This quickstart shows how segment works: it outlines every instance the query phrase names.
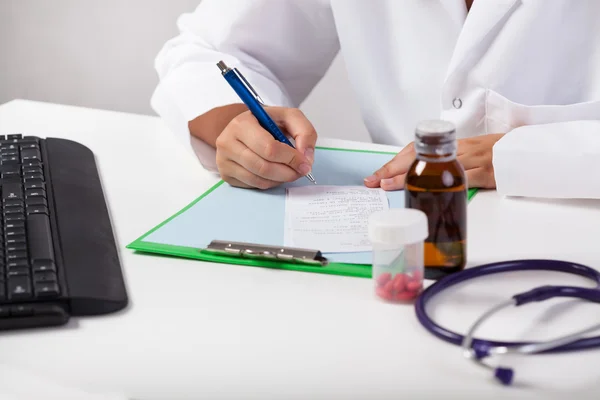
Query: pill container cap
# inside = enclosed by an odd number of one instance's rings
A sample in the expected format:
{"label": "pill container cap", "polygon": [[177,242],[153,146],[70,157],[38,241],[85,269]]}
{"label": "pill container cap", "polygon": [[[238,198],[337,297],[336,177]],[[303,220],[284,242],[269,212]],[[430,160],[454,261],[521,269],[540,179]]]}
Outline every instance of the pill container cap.
{"label": "pill container cap", "polygon": [[369,238],[371,242],[385,243],[402,245],[421,241],[426,239],[428,235],[428,222],[427,215],[422,211],[415,209],[402,208],[374,212],[369,216],[368,227]]}

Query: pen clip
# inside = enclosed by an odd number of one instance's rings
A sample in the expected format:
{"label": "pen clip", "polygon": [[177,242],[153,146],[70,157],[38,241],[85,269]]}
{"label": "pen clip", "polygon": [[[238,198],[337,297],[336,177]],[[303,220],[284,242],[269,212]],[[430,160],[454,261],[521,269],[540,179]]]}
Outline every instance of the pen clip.
{"label": "pen clip", "polygon": [[238,76],[251,93],[253,93],[256,99],[264,106],[266,106],[265,102],[264,102],[260,96],[254,89],[252,86],[239,71],[237,68],[233,68],[234,73]]}

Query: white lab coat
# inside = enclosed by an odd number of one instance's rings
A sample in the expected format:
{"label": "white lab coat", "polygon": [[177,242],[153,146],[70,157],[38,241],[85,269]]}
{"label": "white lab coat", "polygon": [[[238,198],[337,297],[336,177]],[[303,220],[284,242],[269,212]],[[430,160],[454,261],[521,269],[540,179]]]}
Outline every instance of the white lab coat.
{"label": "white lab coat", "polygon": [[365,124],[375,142],[403,146],[413,141],[415,124],[422,119],[442,118],[456,123],[458,137],[463,138],[490,133],[508,133],[494,146],[494,168],[498,191],[506,195],[552,197],[600,197],[600,115],[600,0],[476,0],[468,14],[463,0],[203,0],[195,11],[181,16],[177,23],[181,33],[165,44],[155,60],[160,81],[152,99],[153,108],[208,169],[214,168],[214,150],[189,135],[187,122],[214,107],[241,102],[219,73],[216,62],[222,58],[228,65],[238,67],[268,104],[292,107],[298,107],[327,70],[336,54],[341,50],[350,80],[360,105]]}

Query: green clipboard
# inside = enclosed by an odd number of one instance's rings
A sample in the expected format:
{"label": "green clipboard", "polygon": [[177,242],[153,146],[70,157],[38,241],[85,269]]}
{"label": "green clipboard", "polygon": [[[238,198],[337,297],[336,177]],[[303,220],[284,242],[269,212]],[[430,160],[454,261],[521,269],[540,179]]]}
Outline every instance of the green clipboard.
{"label": "green clipboard", "polygon": [[[359,262],[340,262],[333,259],[323,262],[321,252],[317,249],[297,249],[285,247],[278,243],[254,242],[254,235],[247,235],[241,238],[212,237],[207,240],[208,230],[229,229],[228,232],[238,232],[249,221],[234,217],[229,228],[214,225],[197,232],[197,236],[204,236],[205,240],[200,243],[177,244],[177,240],[165,240],[159,237],[165,230],[175,235],[179,227],[182,232],[197,224],[187,223],[186,218],[217,214],[230,210],[225,203],[234,195],[225,191],[232,191],[237,196],[255,196],[245,202],[254,203],[248,207],[255,207],[263,201],[272,202],[274,198],[284,202],[286,198],[280,199],[281,193],[285,194],[285,186],[274,190],[281,190],[278,197],[270,193],[233,188],[224,182],[220,181],[188,205],[135,240],[126,247],[137,252],[185,258],[218,263],[318,273],[367,278],[371,277],[371,261]],[[313,169],[313,174],[320,184],[340,184],[363,184],[361,179],[398,153],[377,151],[317,147]],[[197,211],[206,203],[210,203],[212,208],[199,213]],[[469,189],[467,199],[471,200],[476,193],[477,189]],[[357,177],[357,181],[348,181],[349,177]],[[282,221],[275,221],[274,224],[283,225]],[[188,240],[192,235],[181,235]],[[272,209],[268,203],[265,207]],[[330,178],[330,182],[322,181]],[[224,196],[220,200],[217,196]]]}

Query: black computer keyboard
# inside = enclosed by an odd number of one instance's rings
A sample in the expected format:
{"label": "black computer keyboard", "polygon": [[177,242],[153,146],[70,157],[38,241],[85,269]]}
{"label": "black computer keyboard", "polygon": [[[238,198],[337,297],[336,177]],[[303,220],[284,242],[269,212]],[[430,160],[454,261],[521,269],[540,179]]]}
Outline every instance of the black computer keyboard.
{"label": "black computer keyboard", "polygon": [[0,137],[1,218],[0,223],[0,266],[0,330],[41,327],[63,325],[73,316],[108,314],[122,309],[129,303],[111,222],[93,153],[86,147],[76,142],[63,139],[27,136],[12,134]]}

